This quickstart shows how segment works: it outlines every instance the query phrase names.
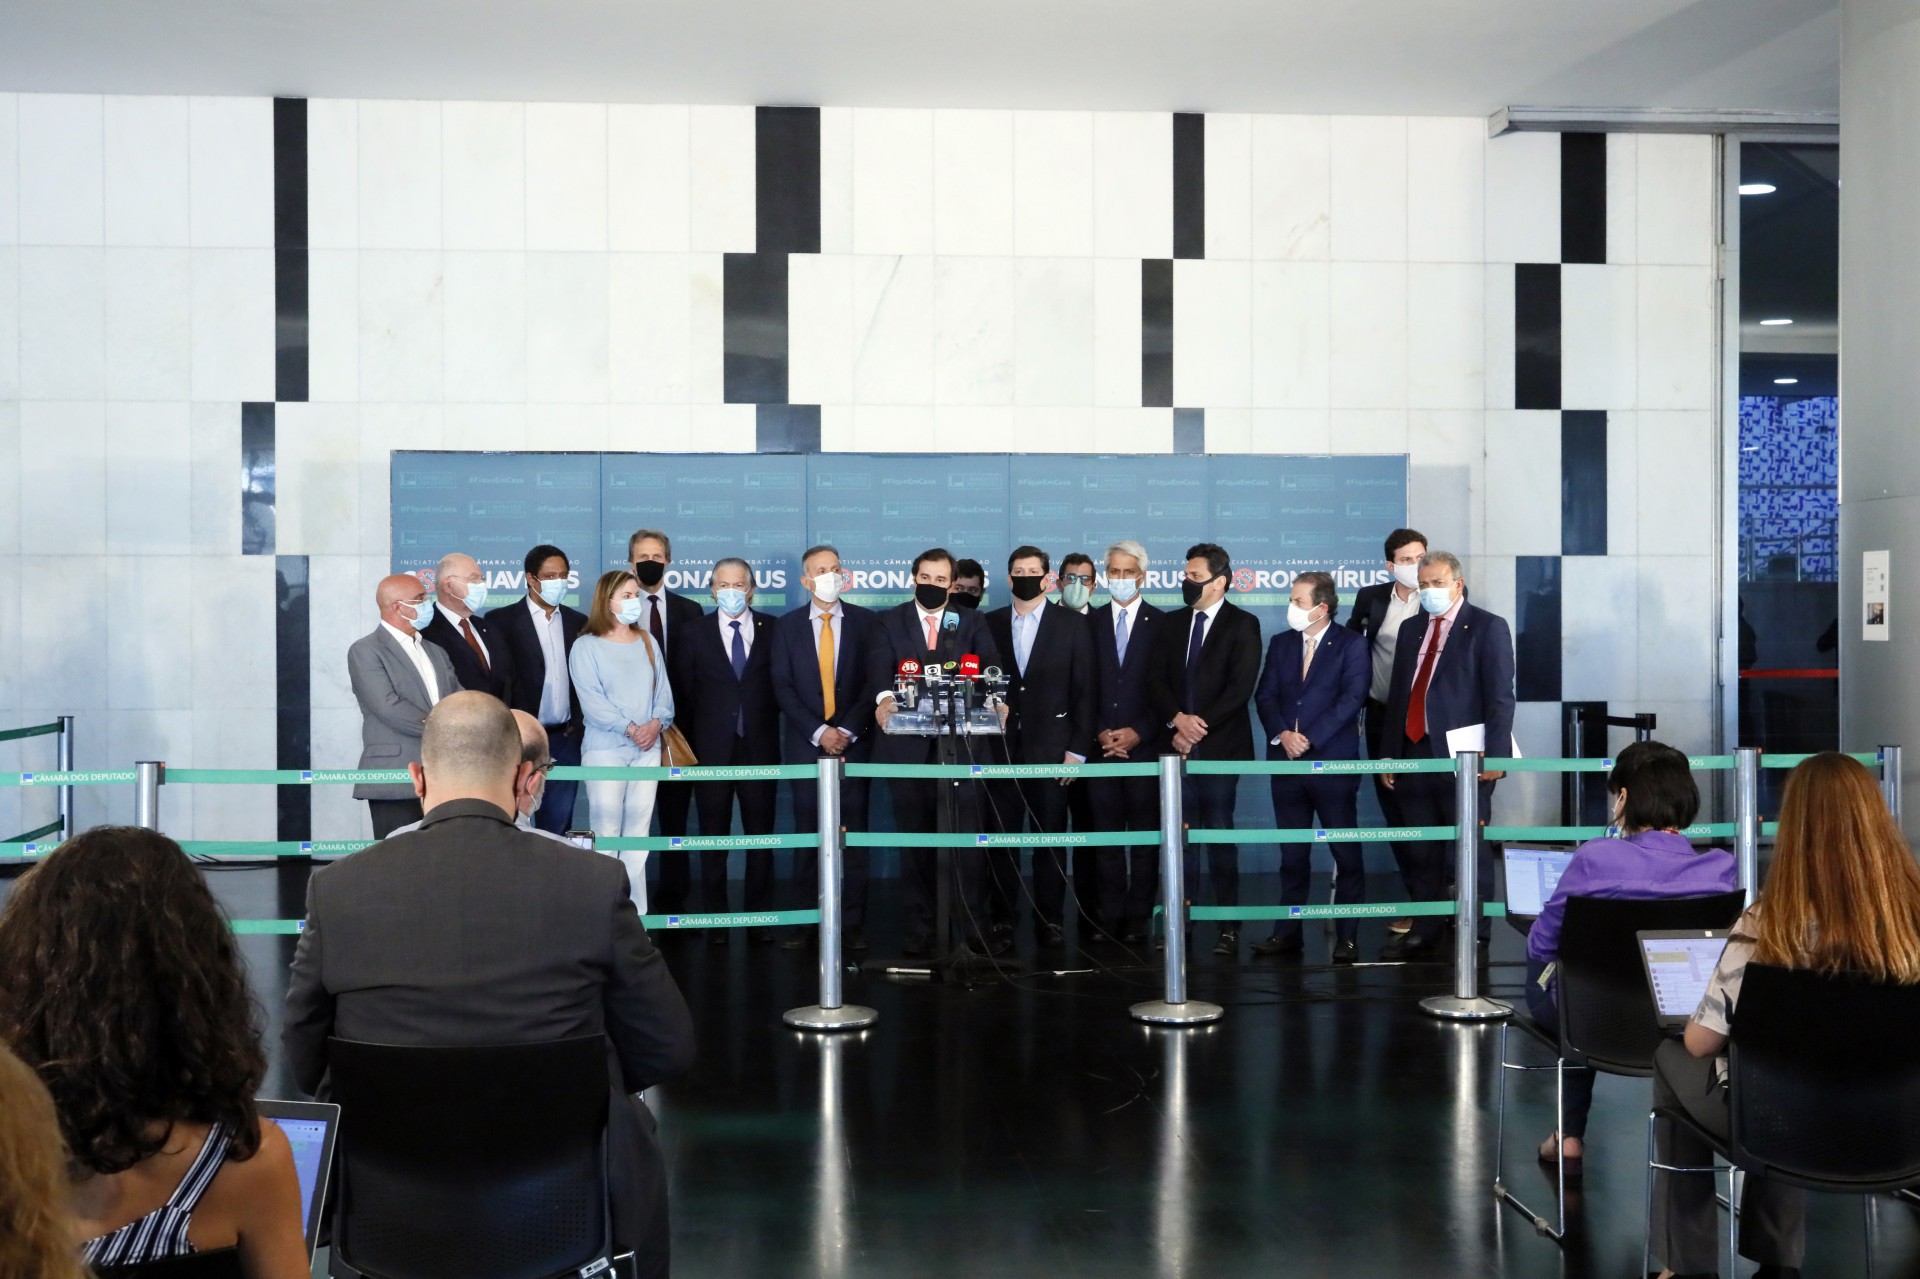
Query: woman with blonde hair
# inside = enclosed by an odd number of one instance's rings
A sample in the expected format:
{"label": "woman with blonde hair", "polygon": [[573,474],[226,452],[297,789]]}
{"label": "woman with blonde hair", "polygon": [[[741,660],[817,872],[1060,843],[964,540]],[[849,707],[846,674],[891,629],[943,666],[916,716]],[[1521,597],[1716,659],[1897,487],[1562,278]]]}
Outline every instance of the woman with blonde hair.
{"label": "woman with blonde hair", "polygon": [[[1920,868],[1867,769],[1846,754],[1822,753],[1806,760],[1788,776],[1774,852],[1763,893],[1737,921],[1702,1002],[1679,1040],[1662,1043],[1655,1056],[1655,1107],[1677,1107],[1724,1140],[1729,1126],[1724,1053],[1748,962],[1833,974],[1854,973],[1894,985],[1920,983]],[[1717,1260],[1716,1211],[1711,1177],[1660,1172],[1655,1186],[1652,1235],[1669,1277],[1710,1273]],[[1760,1279],[1797,1276],[1804,1251],[1804,1192],[1749,1175],[1742,1200],[1739,1251],[1759,1263]],[[1660,1162],[1698,1168],[1711,1162],[1711,1150],[1691,1134],[1663,1122],[1655,1133]]]}
{"label": "woman with blonde hair", "polygon": [[[596,585],[588,619],[569,656],[569,669],[585,723],[581,755],[583,767],[658,766],[661,736],[674,719],[674,704],[663,657],[641,625],[641,588],[633,573],[616,569],[602,575]],[[599,838],[634,838],[648,835],[658,782],[650,780],[586,781],[592,829]],[[646,912],[645,851],[617,853],[627,870],[632,898],[641,914]]]}
{"label": "woman with blonde hair", "polygon": [[0,1275],[25,1279],[82,1279],[85,1274],[66,1208],[70,1191],[64,1145],[52,1100],[39,1078],[0,1041]]}

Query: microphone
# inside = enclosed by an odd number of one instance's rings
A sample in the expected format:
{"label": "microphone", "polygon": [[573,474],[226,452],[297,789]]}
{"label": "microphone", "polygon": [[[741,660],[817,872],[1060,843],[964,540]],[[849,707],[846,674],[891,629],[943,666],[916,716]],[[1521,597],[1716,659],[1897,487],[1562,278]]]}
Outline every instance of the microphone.
{"label": "microphone", "polygon": [[912,658],[908,658],[899,662],[897,669],[897,678],[918,677],[921,671],[920,663]]}
{"label": "microphone", "polygon": [[908,658],[898,662],[896,674],[896,699],[904,708],[911,709],[917,707],[919,682],[921,671],[921,665],[916,659]]}
{"label": "microphone", "polygon": [[981,663],[977,654],[963,654],[959,660],[958,677],[964,679],[978,679],[981,675]]}
{"label": "microphone", "polygon": [[949,607],[943,614],[941,629],[951,631],[957,631],[960,623],[959,613]]}

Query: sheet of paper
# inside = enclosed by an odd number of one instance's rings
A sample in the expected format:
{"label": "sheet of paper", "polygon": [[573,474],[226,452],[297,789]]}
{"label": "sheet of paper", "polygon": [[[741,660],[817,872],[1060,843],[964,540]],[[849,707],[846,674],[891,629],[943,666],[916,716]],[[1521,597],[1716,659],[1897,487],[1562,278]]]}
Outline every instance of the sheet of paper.
{"label": "sheet of paper", "polygon": [[1461,727],[1450,730],[1445,734],[1450,759],[1463,751],[1485,752],[1485,742],[1486,732],[1484,723]]}

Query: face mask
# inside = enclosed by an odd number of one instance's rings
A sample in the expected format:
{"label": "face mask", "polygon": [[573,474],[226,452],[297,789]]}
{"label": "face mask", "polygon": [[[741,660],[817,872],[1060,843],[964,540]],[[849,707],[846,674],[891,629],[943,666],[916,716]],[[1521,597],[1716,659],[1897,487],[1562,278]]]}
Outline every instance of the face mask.
{"label": "face mask", "polygon": [[1077,582],[1069,582],[1061,588],[1062,603],[1068,608],[1077,611],[1087,605],[1090,600],[1092,592],[1091,586]]}
{"label": "face mask", "polygon": [[470,611],[477,612],[484,607],[488,596],[488,589],[483,582],[475,582],[467,587],[463,597],[464,604]]}
{"label": "face mask", "polygon": [[1287,611],[1287,621],[1290,628],[1295,631],[1304,632],[1313,624],[1313,608],[1303,609],[1296,604],[1290,602]]}
{"label": "face mask", "polygon": [[623,624],[634,625],[639,622],[642,611],[642,602],[638,596],[626,599],[618,604],[615,615],[617,620]]}
{"label": "face mask", "polygon": [[666,564],[656,561],[638,561],[634,567],[635,575],[641,585],[650,590],[662,582],[666,568]]}
{"label": "face mask", "polygon": [[715,591],[716,601],[722,613],[730,617],[737,617],[747,609],[747,594],[745,590],[736,588],[720,588]]}
{"label": "face mask", "polygon": [[[404,603],[400,605],[400,609],[412,611],[413,616],[412,625],[416,631],[424,630],[432,623],[435,613],[434,598],[428,597],[419,603],[410,605]],[[402,616],[407,616],[403,611]]]}
{"label": "face mask", "polygon": [[1030,601],[1040,596],[1044,588],[1044,578],[1039,576],[1015,576],[1008,579],[1010,592],[1015,599],[1023,601]]}
{"label": "face mask", "polygon": [[947,603],[950,608],[960,610],[974,610],[978,608],[983,599],[983,595],[977,595],[970,592],[956,591],[948,595]]}
{"label": "face mask", "polygon": [[537,585],[540,598],[548,605],[557,607],[562,601],[568,587],[567,578],[540,580]]}
{"label": "face mask", "polygon": [[1420,604],[1427,613],[1437,616],[1442,615],[1447,612],[1454,602],[1450,588],[1430,587],[1419,590]]}
{"label": "face mask", "polygon": [[1114,602],[1123,606],[1129,604],[1138,595],[1139,585],[1137,579],[1109,577],[1107,585],[1109,593]]}
{"label": "face mask", "polygon": [[949,589],[928,583],[920,583],[915,586],[914,596],[917,604],[923,609],[930,612],[943,608],[949,601]]}
{"label": "face mask", "polygon": [[833,604],[841,594],[843,582],[839,572],[828,573],[824,572],[815,576],[812,580],[811,593],[819,600],[829,605]]}
{"label": "face mask", "polygon": [[1210,578],[1203,582],[1196,582],[1189,579],[1182,582],[1182,593],[1185,604],[1190,607],[1196,606],[1202,594],[1215,578]]}
{"label": "face mask", "polygon": [[1394,582],[1401,586],[1410,590],[1417,589],[1418,563],[1409,565],[1402,565],[1396,564],[1391,566],[1391,572]]}

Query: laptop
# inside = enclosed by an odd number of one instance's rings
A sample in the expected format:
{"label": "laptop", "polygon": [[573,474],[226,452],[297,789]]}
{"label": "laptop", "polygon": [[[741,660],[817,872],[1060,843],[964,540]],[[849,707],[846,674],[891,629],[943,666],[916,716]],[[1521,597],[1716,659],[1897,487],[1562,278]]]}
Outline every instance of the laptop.
{"label": "laptop", "polygon": [[1506,908],[1509,919],[1521,918],[1529,922],[1541,913],[1573,856],[1573,850],[1508,845],[1504,850],[1506,881]]}
{"label": "laptop", "polygon": [[1709,985],[1729,935],[1729,929],[1712,930],[1666,930],[1637,932],[1636,936],[1656,1008],[1656,1019],[1663,1029],[1683,1028],[1697,1009]]}
{"label": "laptop", "polygon": [[260,1114],[278,1125],[289,1139],[300,1187],[304,1234],[310,1262],[316,1245],[325,1208],[326,1192],[336,1145],[341,1109],[337,1104],[260,1099],[256,1104]]}

